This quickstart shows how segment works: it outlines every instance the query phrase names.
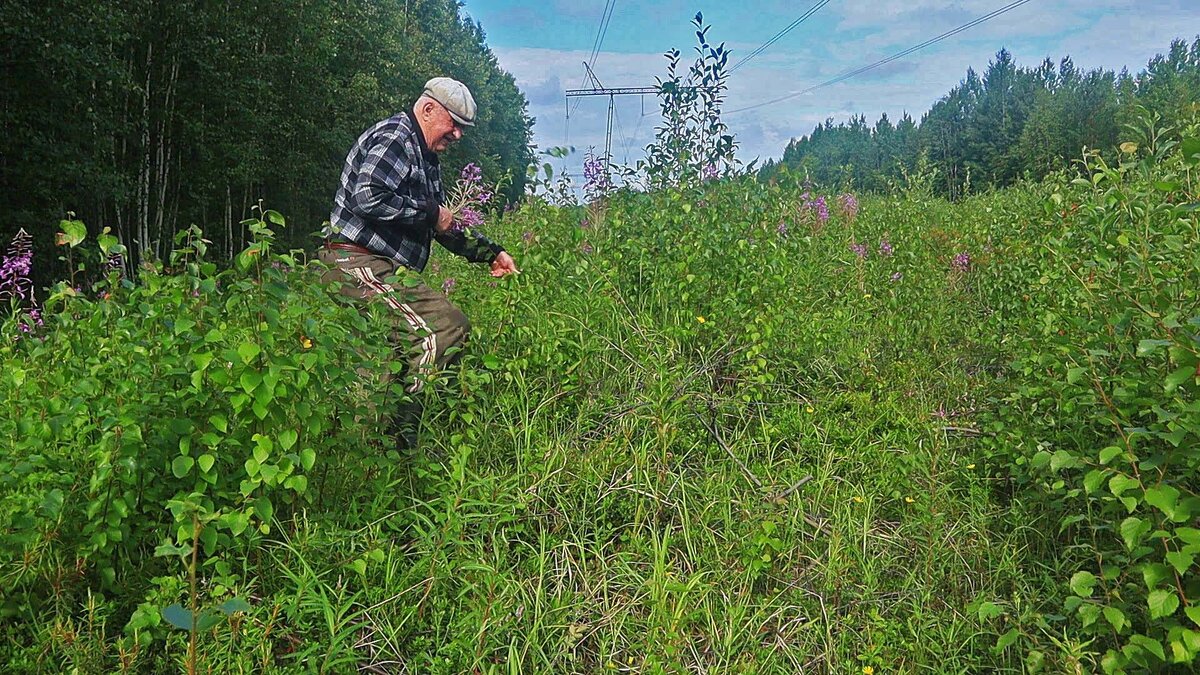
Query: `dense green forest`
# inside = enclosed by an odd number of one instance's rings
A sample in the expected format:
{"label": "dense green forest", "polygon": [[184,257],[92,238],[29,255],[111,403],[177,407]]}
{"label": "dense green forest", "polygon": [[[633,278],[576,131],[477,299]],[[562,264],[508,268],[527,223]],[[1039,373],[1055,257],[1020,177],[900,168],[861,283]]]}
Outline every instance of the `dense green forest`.
{"label": "dense green forest", "polygon": [[481,108],[481,123],[445,158],[453,168],[470,158],[480,163],[491,180],[511,172],[510,196],[522,193],[532,127],[525,98],[488,48],[482,28],[460,13],[455,0],[250,1],[236,3],[56,0],[0,4],[0,214],[0,240],[8,241],[20,227],[33,233],[39,288],[64,272],[52,265],[53,225],[70,212],[94,228],[110,227],[132,253],[132,266],[144,255],[165,259],[175,232],[197,223],[225,258],[245,247],[249,237],[240,223],[259,201],[289,214],[293,224],[282,243],[301,246],[326,218],[343,159],[354,139],[370,124],[409,106],[427,78],[446,73],[468,84]]}
{"label": "dense green forest", "polygon": [[1115,153],[1120,130],[1145,114],[1171,125],[1196,110],[1200,96],[1200,37],[1189,46],[1185,40],[1174,40],[1165,55],[1156,55],[1140,73],[1079,69],[1068,56],[1057,64],[1048,59],[1035,68],[1018,67],[1009,51],[1001,49],[982,76],[969,69],[964,80],[924,114],[918,124],[908,113],[895,123],[885,114],[872,126],[863,114],[836,125],[831,118],[808,134],[789,143],[779,162],[769,161],[759,175],[768,180],[784,169],[805,172],[814,183],[882,192],[906,181],[906,176],[936,174],[935,189],[953,199],[973,190],[1010,185],[1022,177],[1040,179],[1079,158],[1085,147]]}

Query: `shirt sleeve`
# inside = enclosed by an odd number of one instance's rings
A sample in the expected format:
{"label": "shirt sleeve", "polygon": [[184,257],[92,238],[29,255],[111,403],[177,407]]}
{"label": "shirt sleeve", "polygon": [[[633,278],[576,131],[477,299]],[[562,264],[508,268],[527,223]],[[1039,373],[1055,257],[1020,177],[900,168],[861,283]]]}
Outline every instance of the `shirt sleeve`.
{"label": "shirt sleeve", "polygon": [[439,203],[435,196],[429,195],[422,176],[418,157],[419,149],[398,134],[387,134],[379,137],[367,152],[352,187],[348,206],[351,212],[363,219],[408,228],[430,228],[437,223]]}
{"label": "shirt sleeve", "polygon": [[441,245],[452,252],[465,258],[471,262],[491,263],[505,249],[474,229],[455,231],[437,234],[436,239]]}

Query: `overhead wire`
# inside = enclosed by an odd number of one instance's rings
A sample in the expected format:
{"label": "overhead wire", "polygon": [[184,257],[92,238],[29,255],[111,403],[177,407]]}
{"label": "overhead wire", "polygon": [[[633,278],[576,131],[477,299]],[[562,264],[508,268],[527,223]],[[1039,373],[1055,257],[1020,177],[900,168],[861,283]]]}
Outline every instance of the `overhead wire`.
{"label": "overhead wire", "polygon": [[[592,77],[588,71],[594,66],[608,29],[615,6],[615,0],[607,0],[605,4],[589,56],[586,63],[585,74],[580,88],[584,88]],[[582,100],[577,99],[568,111],[567,117],[576,112]]]}
{"label": "overhead wire", "polygon": [[944,33],[936,37],[868,65],[847,72],[817,85],[770,100],[733,110],[725,111],[726,115],[747,111],[774,104],[813,92],[819,89],[839,83],[911,54],[939,42],[1026,4],[1033,0],[1017,0],[1012,3]]}
{"label": "overhead wire", "polygon": [[784,36],[832,1],[833,0],[822,0],[810,8],[802,15],[763,44],[757,48],[730,68],[728,72],[732,73],[745,64],[760,54]]}

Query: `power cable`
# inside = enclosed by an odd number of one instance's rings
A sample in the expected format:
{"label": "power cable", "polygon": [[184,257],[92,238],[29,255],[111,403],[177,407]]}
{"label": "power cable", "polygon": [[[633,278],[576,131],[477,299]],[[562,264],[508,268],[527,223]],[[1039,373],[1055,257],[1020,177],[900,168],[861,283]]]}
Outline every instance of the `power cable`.
{"label": "power cable", "polygon": [[1001,8],[951,30],[927,41],[871,64],[848,72],[826,81],[803,90],[791,93],[771,100],[729,111],[724,111],[726,115],[747,111],[770,105],[813,92],[818,89],[836,84],[896,60],[939,42],[950,37],[1028,3],[1033,0],[1018,0]]}
{"label": "power cable", "polygon": [[730,68],[728,72],[732,73],[749,61],[757,56],[829,3],[832,0],[821,0],[789,25],[777,33],[765,43],[757,48]]}
{"label": "power cable", "polygon": [[602,16],[600,27],[589,58],[589,68],[594,67],[597,58],[611,21],[613,11],[615,8],[615,0],[610,0],[606,3],[605,12]]}

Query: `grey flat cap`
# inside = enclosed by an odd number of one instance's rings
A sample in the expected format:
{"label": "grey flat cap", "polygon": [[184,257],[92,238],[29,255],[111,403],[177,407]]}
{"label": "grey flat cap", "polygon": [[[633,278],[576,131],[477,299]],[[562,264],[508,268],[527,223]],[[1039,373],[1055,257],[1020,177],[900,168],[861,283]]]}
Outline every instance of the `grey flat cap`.
{"label": "grey flat cap", "polygon": [[448,77],[435,77],[426,83],[423,94],[437,101],[444,106],[457,123],[467,126],[474,126],[477,109],[476,104],[470,91],[463,83]]}

